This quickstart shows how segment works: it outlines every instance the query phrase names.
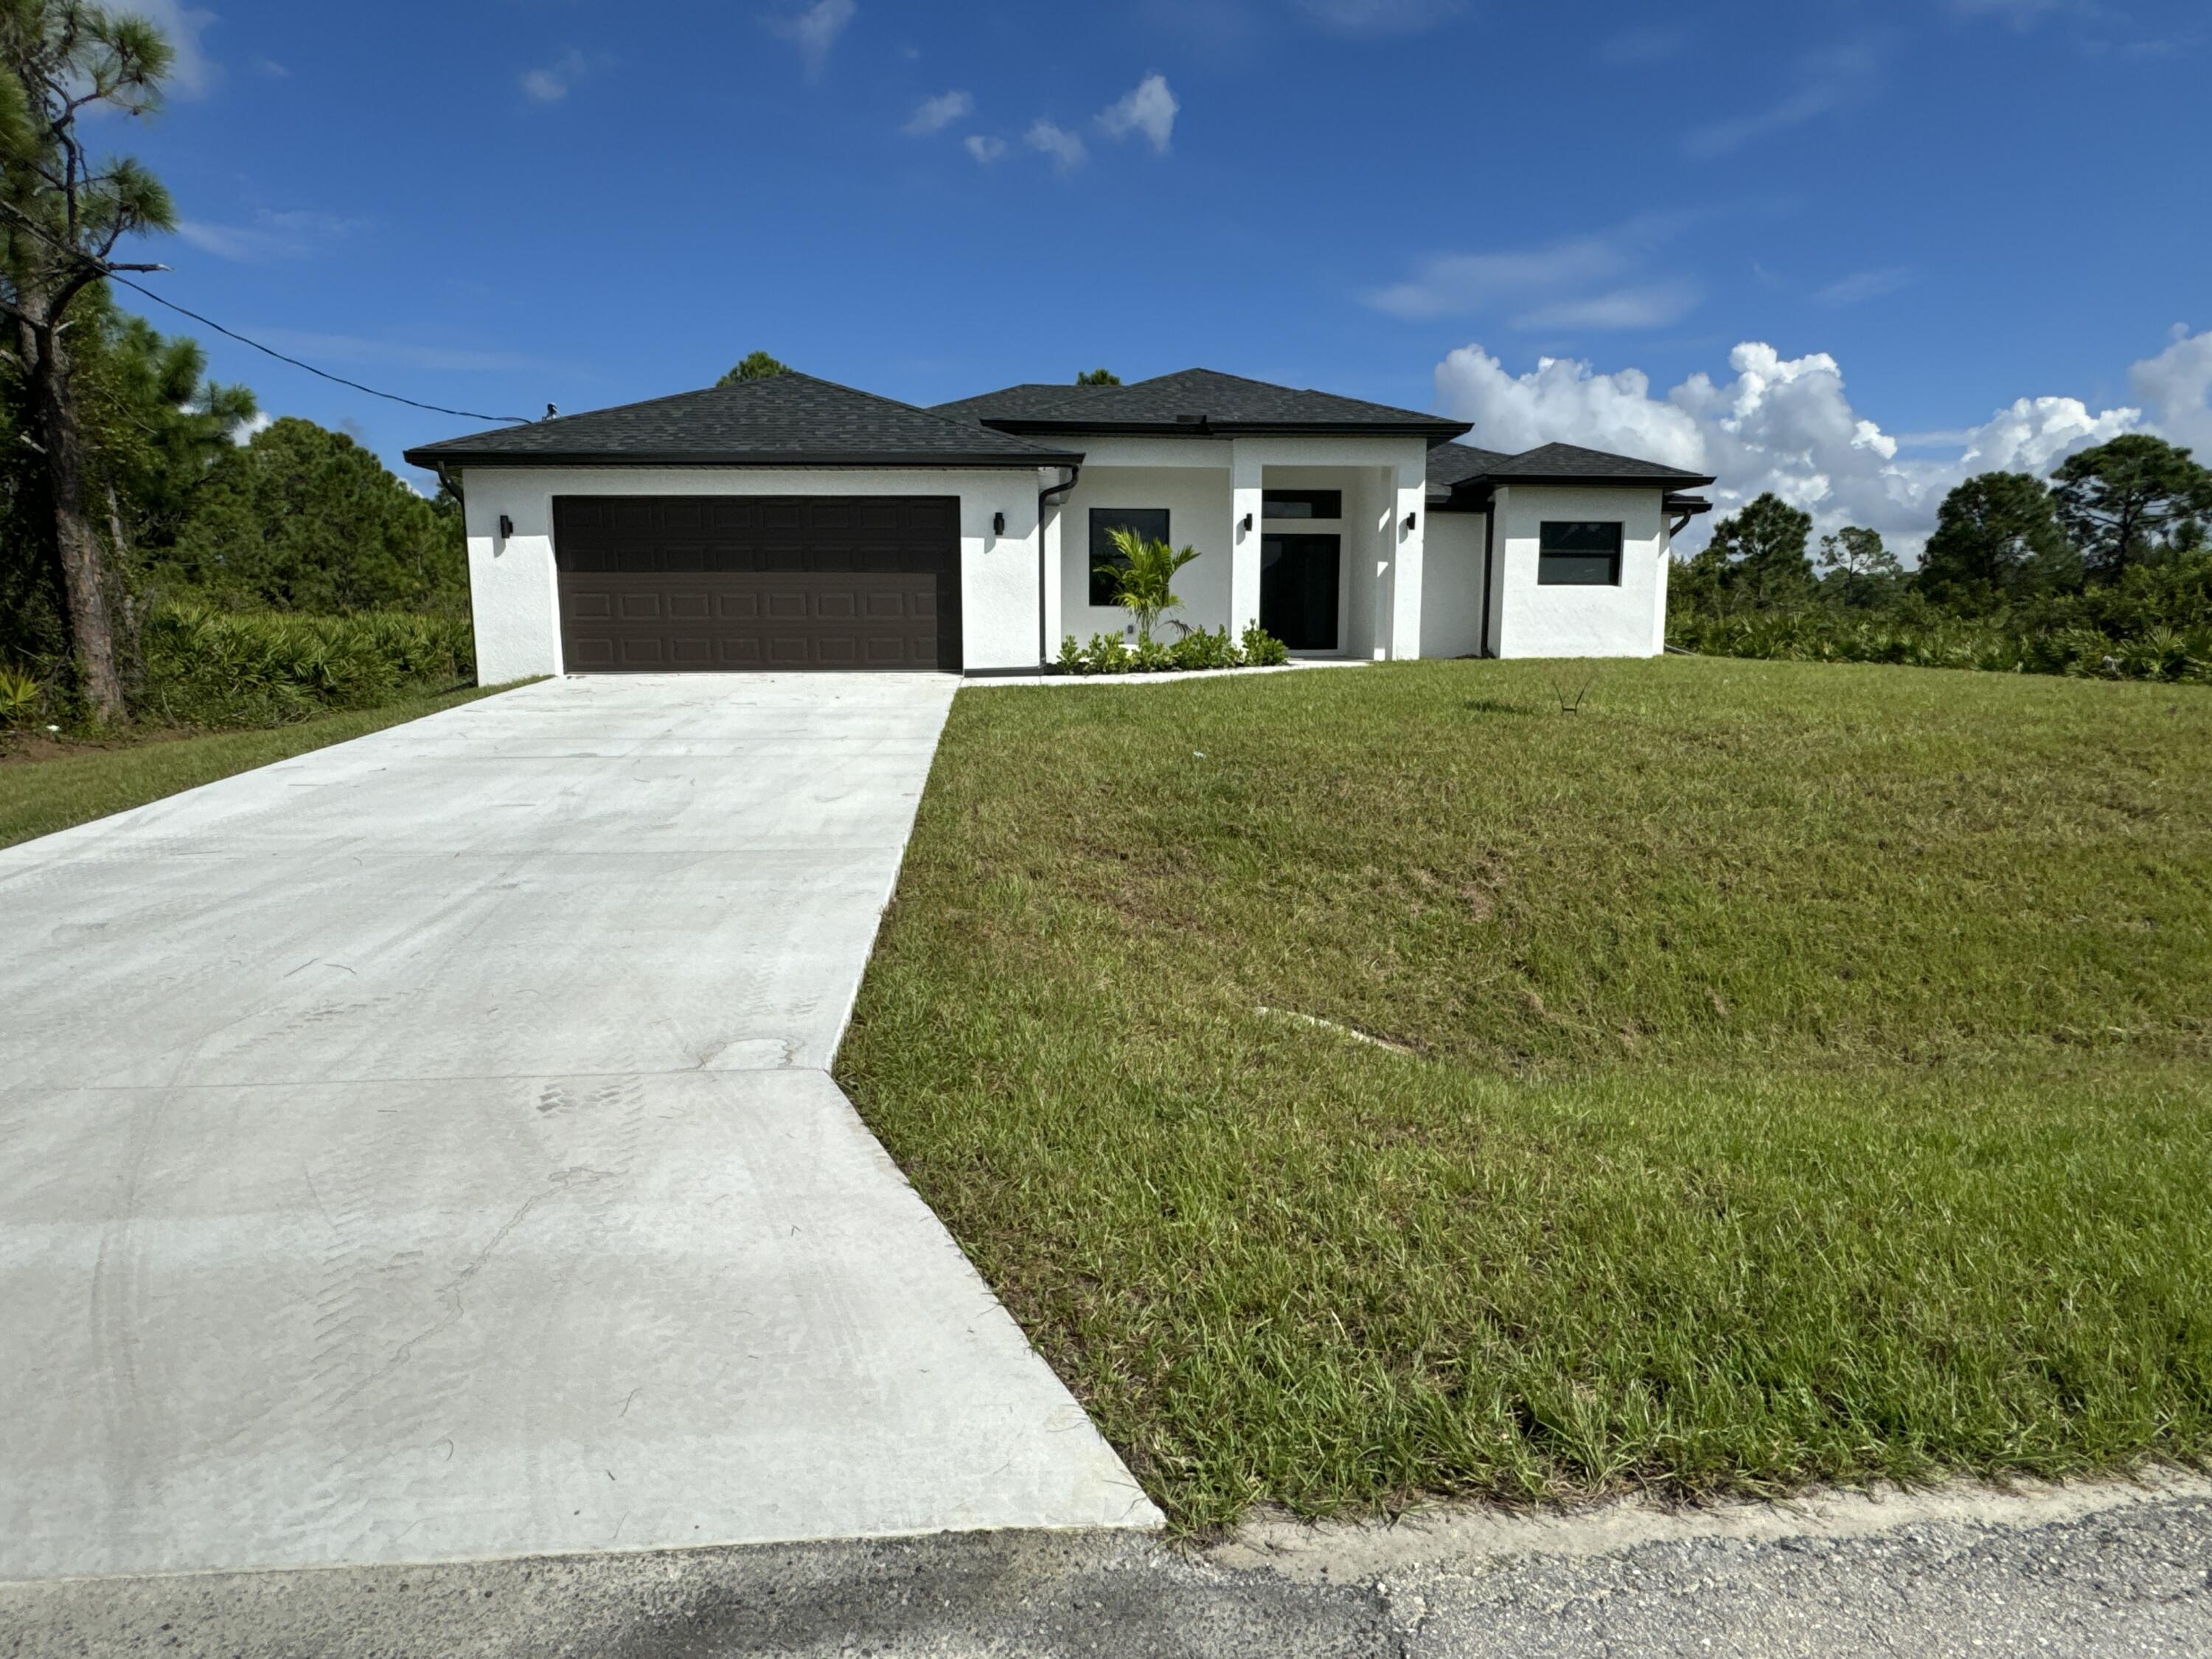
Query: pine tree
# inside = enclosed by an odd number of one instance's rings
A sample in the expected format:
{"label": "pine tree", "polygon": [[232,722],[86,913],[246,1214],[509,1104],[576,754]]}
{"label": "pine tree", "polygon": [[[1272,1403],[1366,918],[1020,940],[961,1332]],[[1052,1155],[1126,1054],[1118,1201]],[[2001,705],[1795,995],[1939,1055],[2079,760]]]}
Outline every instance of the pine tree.
{"label": "pine tree", "polygon": [[15,325],[13,362],[27,384],[27,436],[41,453],[53,544],[81,688],[95,718],[113,724],[127,716],[111,612],[109,558],[88,495],[86,426],[65,336],[82,296],[109,272],[159,268],[110,262],[125,236],[174,228],[174,211],[166,189],[137,161],[91,158],[78,120],[88,111],[140,117],[154,111],[173,54],[167,42],[149,21],[76,0],[0,0],[0,309]]}

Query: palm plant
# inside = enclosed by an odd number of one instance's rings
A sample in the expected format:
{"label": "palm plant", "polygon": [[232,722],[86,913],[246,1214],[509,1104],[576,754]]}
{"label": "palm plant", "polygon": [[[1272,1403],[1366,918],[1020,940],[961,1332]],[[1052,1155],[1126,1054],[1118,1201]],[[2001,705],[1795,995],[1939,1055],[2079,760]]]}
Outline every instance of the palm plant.
{"label": "palm plant", "polygon": [[1198,550],[1189,545],[1176,550],[1165,542],[1152,541],[1135,530],[1118,526],[1109,532],[1119,561],[1100,564],[1096,569],[1111,583],[1115,603],[1133,615],[1140,642],[1150,642],[1152,628],[1164,613],[1179,607],[1183,602],[1171,589],[1176,573],[1199,556]]}

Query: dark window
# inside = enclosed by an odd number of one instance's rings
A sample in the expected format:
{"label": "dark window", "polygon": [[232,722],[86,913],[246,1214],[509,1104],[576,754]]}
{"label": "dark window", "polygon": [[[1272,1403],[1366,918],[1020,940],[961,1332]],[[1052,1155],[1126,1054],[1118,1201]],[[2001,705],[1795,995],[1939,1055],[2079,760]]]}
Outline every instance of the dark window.
{"label": "dark window", "polygon": [[1264,490],[1262,516],[1268,520],[1298,519],[1338,520],[1342,516],[1342,491],[1334,490]]}
{"label": "dark window", "polygon": [[1090,516],[1090,553],[1089,602],[1095,606],[1110,606],[1115,602],[1111,580],[1101,574],[1098,566],[1119,566],[1127,563],[1113,545],[1111,532],[1119,527],[1133,530],[1149,541],[1168,542],[1170,518],[1167,509],[1092,508]]}
{"label": "dark window", "polygon": [[1623,527],[1619,522],[1545,522],[1541,524],[1538,584],[1620,586]]}

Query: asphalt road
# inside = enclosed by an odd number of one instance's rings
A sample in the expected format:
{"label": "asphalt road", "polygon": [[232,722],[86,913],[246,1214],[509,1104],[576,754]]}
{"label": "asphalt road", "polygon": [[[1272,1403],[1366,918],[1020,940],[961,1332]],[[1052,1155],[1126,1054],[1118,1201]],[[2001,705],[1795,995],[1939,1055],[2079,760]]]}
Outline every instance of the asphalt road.
{"label": "asphalt road", "polygon": [[1000,1534],[468,1565],[0,1586],[0,1654],[47,1655],[591,1656],[592,1659],[677,1659],[678,1656],[1932,1656],[2212,1654],[2212,1481],[2177,1477],[2148,1491],[2102,1486],[2014,1498],[1978,1494],[1875,1505],[1851,1499],[1780,1510],[1751,1508],[1677,1517],[1629,1510],[1536,1525],[1477,1516],[1466,1524],[1312,1532],[1266,1528],[1207,1553],[1179,1549],[1135,1534]]}

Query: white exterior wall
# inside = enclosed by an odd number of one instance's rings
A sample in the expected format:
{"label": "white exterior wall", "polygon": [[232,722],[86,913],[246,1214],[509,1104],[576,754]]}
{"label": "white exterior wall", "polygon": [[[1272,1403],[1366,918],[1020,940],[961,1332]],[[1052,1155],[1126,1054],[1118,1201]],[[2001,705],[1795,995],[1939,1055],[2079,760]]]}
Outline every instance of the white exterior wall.
{"label": "white exterior wall", "polygon": [[[1510,657],[1647,657],[1663,649],[1666,522],[1661,489],[1515,485],[1496,494],[1498,584],[1493,615],[1497,655]],[[1539,586],[1537,577],[1541,523],[1562,520],[1621,521],[1623,527],[1621,580],[1619,586]]]}
{"label": "white exterior wall", "polygon": [[1395,472],[1394,498],[1385,533],[1384,549],[1395,559],[1390,576],[1389,655],[1393,659],[1414,659],[1425,654],[1420,635],[1428,520],[1426,497],[1426,449],[1423,446],[1414,464],[1401,463]]}
{"label": "white exterior wall", "polygon": [[[1033,668],[1041,661],[1038,490],[1062,477],[1057,469],[974,471],[599,467],[465,468],[461,474],[479,682],[488,684],[562,672],[550,501],[557,495],[956,495],[961,501],[962,633],[966,670]],[[514,533],[502,541],[496,530],[502,514],[512,520]],[[994,536],[991,520],[997,512],[1006,515],[1006,533]]]}
{"label": "white exterior wall", "polygon": [[[1127,613],[1117,606],[1089,604],[1091,514],[1093,508],[1166,508],[1170,538],[1175,547],[1195,546],[1200,556],[1176,575],[1176,591],[1186,603],[1170,617],[1194,628],[1223,628],[1230,622],[1232,534],[1228,457],[1223,453],[1219,468],[1150,465],[1085,465],[1077,485],[1060,510],[1059,530],[1060,625],[1051,643],[1056,657],[1061,635],[1072,635],[1085,644],[1095,633],[1125,634],[1130,626]],[[1225,446],[1192,443],[1187,448],[1225,449]]]}
{"label": "white exterior wall", "polygon": [[1483,583],[1487,517],[1480,514],[1446,513],[1431,517],[1425,547],[1420,635],[1423,655],[1435,659],[1484,655],[1483,617]]}

